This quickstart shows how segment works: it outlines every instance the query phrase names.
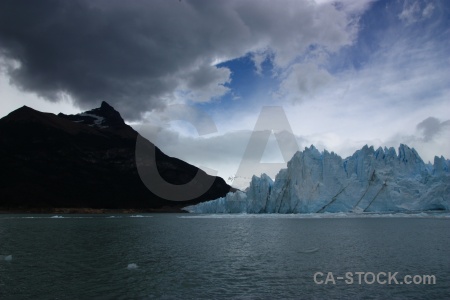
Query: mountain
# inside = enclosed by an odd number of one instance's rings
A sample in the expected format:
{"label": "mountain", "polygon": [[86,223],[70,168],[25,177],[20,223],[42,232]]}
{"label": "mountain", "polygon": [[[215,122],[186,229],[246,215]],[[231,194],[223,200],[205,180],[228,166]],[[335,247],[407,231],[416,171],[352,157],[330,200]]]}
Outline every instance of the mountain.
{"label": "mountain", "polygon": [[385,149],[365,146],[348,158],[344,159],[332,152],[325,151],[321,153],[313,146],[295,154],[288,163],[287,168],[280,171],[273,182],[271,178],[263,173],[260,177],[253,176],[250,186],[245,192],[238,191],[229,193],[224,197],[185,208],[188,212],[203,213],[311,213],[334,212],[396,212],[405,211],[450,210],[450,161],[440,157],[435,157],[433,165],[424,163],[415,149],[401,144],[397,154],[394,148]]}
{"label": "mountain", "polygon": [[[181,160],[166,155],[149,141],[141,137],[136,131],[126,124],[118,112],[104,101],[100,107],[77,115],[52,114],[40,112],[25,106],[14,111],[0,120],[0,210],[40,210],[44,211],[54,208],[136,209],[149,210],[155,209],[176,210],[183,206],[217,198],[225,195],[231,189],[222,178],[209,176],[201,170]],[[191,188],[206,191],[187,201],[171,201],[149,190],[141,179],[138,167],[145,170],[152,166],[140,166],[136,159],[136,146],[138,138],[145,147],[154,151],[157,170],[164,181],[174,185],[184,185],[196,178],[191,184]]]}

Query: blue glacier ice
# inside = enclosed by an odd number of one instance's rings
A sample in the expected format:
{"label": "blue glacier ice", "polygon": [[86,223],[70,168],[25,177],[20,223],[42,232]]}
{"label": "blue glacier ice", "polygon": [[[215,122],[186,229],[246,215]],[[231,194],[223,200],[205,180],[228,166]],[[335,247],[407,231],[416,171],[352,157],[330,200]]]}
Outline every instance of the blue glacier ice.
{"label": "blue glacier ice", "polygon": [[394,148],[381,148],[375,149],[366,145],[351,156],[343,159],[333,152],[324,151],[320,152],[313,146],[297,152],[287,164],[287,168],[279,171],[274,181],[267,175],[253,176],[250,185],[245,191],[230,192],[224,197],[184,208],[191,213],[311,213],[334,212],[398,212],[440,210],[450,211],[450,161],[442,157],[434,157],[434,164],[425,164],[415,149],[401,144],[397,154]]}

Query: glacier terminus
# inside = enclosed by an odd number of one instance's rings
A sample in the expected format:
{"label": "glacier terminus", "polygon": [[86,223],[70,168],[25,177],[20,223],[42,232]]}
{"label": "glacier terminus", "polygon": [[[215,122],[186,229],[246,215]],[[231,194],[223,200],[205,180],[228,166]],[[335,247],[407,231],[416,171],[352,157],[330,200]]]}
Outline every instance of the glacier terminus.
{"label": "glacier terminus", "polygon": [[274,181],[267,175],[253,176],[249,187],[244,191],[229,192],[225,197],[183,208],[190,213],[307,213],[342,212],[377,212],[450,211],[450,174],[449,169],[450,161],[442,157],[434,157],[434,163],[425,164],[415,149],[401,143],[397,154],[394,148],[381,148],[375,149],[366,145],[345,160],[333,152],[325,151],[321,152],[313,146],[297,152],[287,164],[287,168],[279,171]]}

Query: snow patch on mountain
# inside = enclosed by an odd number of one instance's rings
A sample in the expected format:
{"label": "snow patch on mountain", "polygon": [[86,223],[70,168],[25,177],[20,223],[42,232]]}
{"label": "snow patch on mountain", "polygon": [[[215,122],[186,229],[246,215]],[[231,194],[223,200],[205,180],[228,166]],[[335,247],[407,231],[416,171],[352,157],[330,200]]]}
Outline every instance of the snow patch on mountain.
{"label": "snow patch on mountain", "polygon": [[[77,116],[84,117],[89,117],[94,119],[93,122],[93,124],[88,125],[90,126],[96,126],[100,128],[108,128],[108,126],[103,126],[101,125],[105,122],[105,118],[94,114],[84,113],[79,113],[81,114],[77,114]],[[76,120],[75,122],[77,122]],[[83,122],[82,120],[81,122]]]}

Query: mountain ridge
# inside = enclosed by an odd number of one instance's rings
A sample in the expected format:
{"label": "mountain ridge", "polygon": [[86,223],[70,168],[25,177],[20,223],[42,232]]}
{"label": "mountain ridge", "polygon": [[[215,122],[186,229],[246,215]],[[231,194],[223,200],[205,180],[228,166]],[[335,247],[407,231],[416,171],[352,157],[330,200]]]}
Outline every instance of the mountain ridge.
{"label": "mountain ridge", "polygon": [[[222,178],[210,176],[213,183],[205,193],[183,203],[169,200],[157,196],[146,187],[138,174],[135,155],[136,140],[140,134],[124,122],[119,113],[107,103],[103,102],[100,107],[83,113],[72,115],[44,113],[25,106],[12,112],[0,120],[0,163],[2,167],[0,171],[0,210],[30,210],[40,209],[44,211],[58,208],[129,209],[160,210],[165,206],[171,211],[180,209],[182,205],[198,203],[225,195],[231,188]],[[146,145],[155,149],[156,166],[162,178],[175,185],[186,184],[199,172],[203,175],[203,171],[181,160],[166,155],[148,140]]]}

